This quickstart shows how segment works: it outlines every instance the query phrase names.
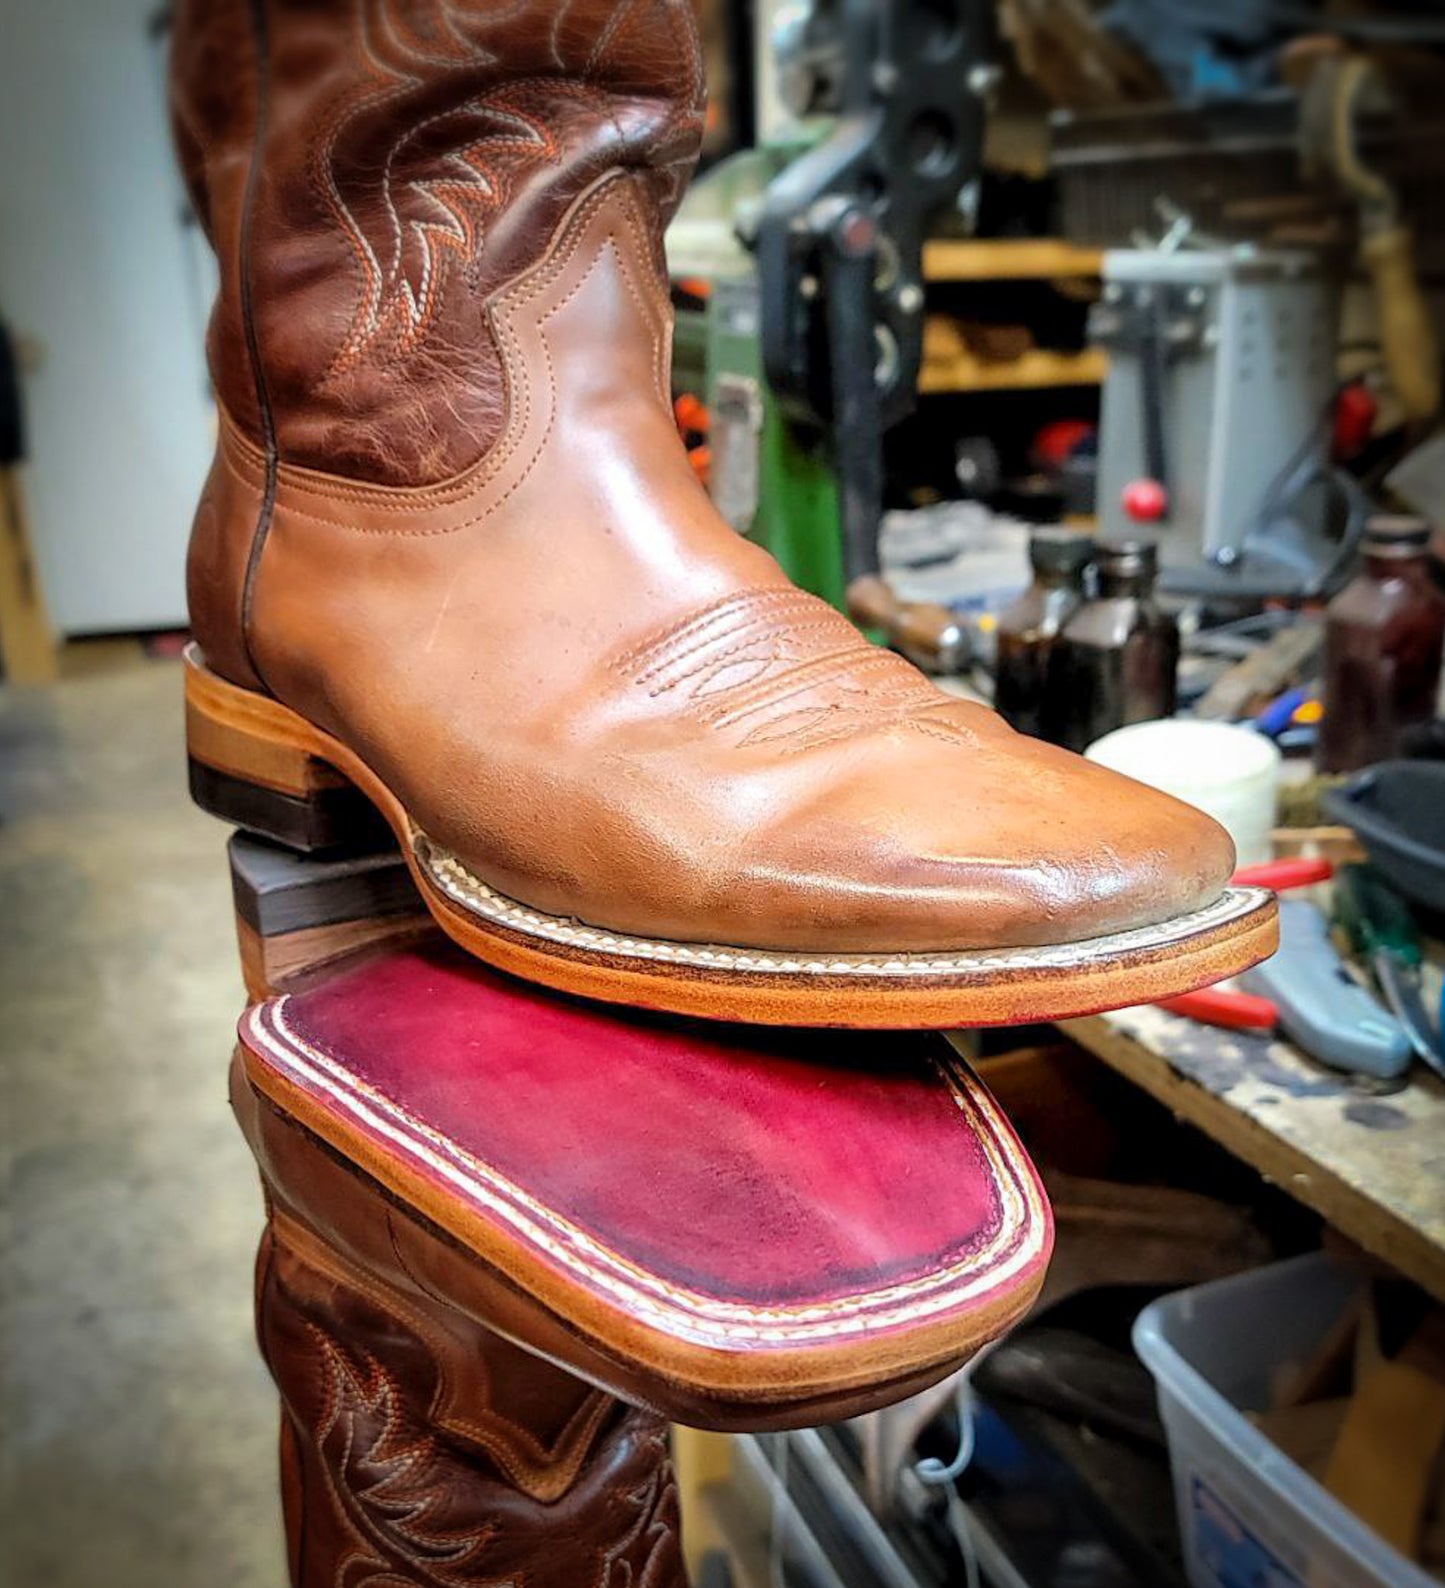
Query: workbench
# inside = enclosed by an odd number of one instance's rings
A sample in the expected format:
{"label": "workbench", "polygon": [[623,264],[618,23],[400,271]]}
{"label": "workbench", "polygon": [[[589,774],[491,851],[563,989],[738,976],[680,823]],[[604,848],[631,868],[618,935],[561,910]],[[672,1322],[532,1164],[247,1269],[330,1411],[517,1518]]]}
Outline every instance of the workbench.
{"label": "workbench", "polygon": [[1445,1085],[1417,1064],[1400,1090],[1385,1092],[1324,1068],[1285,1041],[1207,1026],[1151,1006],[1063,1022],[1060,1028],[1091,1053],[1325,1219],[1334,1228],[1445,1302]]}

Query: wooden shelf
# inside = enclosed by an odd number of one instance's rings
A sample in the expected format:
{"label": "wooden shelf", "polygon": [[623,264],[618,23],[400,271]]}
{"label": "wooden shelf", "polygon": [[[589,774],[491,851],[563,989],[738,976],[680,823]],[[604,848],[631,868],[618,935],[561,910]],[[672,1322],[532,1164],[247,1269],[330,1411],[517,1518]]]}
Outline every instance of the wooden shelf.
{"label": "wooden shelf", "polygon": [[942,239],[926,242],[923,251],[923,276],[929,282],[1031,280],[1071,277],[1097,277],[1102,271],[1103,250],[1078,247],[1059,239],[1040,238],[1036,239]]}
{"label": "wooden shelf", "polygon": [[1062,1029],[1092,1053],[1320,1215],[1343,1234],[1445,1302],[1445,1201],[1440,1188],[1441,1143],[1445,1141],[1445,1086],[1417,1065],[1402,1091],[1373,1097],[1282,1041],[1266,1041],[1207,1026],[1149,1007],[1063,1022]]}
{"label": "wooden shelf", "polygon": [[931,316],[925,329],[924,357],[917,388],[925,394],[1034,389],[1099,385],[1107,374],[1108,356],[1100,349],[1089,349],[1076,353],[1063,353],[1042,349],[1030,349],[1014,359],[1003,360],[983,359],[966,345],[950,319]]}

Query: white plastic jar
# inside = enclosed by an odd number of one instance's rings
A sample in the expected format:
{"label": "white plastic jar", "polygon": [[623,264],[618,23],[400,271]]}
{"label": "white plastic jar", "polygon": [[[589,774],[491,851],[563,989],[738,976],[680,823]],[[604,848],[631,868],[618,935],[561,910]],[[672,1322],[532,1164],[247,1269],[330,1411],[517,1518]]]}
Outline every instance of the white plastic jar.
{"label": "white plastic jar", "polygon": [[1252,729],[1228,724],[1173,718],[1130,725],[1105,735],[1086,749],[1087,758],[1177,797],[1210,814],[1228,830],[1235,842],[1239,867],[1265,863],[1272,858],[1270,835],[1275,822],[1276,796],[1281,757],[1275,743]]}

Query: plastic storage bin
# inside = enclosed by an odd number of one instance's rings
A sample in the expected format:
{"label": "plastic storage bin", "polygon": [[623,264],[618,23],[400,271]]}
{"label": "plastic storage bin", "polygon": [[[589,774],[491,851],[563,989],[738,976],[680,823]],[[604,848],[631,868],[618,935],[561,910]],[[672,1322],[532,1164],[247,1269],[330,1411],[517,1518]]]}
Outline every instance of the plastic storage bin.
{"label": "plastic storage bin", "polygon": [[1193,1588],[1437,1588],[1438,1582],[1390,1547],[1253,1427],[1244,1413],[1268,1409],[1272,1387],[1291,1366],[1307,1363],[1363,1284],[1357,1271],[1322,1254],[1299,1258],[1164,1297],[1141,1312],[1133,1332],[1134,1348],[1155,1377],[1168,1441],[1187,1572]]}

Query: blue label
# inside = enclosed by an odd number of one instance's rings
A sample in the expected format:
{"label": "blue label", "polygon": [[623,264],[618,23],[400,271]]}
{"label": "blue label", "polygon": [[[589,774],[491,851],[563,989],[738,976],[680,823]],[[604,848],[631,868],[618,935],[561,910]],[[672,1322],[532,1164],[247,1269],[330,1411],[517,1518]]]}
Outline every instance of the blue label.
{"label": "blue label", "polygon": [[1194,1477],[1191,1489],[1191,1505],[1194,1545],[1199,1562],[1219,1588],[1306,1588],[1303,1580],[1290,1570],[1242,1524],[1229,1507],[1200,1478]]}

